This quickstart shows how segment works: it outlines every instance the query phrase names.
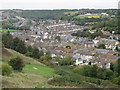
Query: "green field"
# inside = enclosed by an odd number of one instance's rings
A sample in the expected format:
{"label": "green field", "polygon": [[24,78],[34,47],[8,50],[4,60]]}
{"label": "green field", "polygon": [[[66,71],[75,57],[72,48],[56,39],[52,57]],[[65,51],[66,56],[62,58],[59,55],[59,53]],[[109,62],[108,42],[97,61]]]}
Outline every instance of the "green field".
{"label": "green field", "polygon": [[52,68],[50,68],[46,66],[36,65],[30,64],[26,64],[25,69],[24,67],[23,72],[28,73],[33,73],[38,75],[51,76],[55,76],[57,74],[54,73],[54,69]]}
{"label": "green field", "polygon": [[16,31],[18,30],[8,29],[0,29],[0,31]]}

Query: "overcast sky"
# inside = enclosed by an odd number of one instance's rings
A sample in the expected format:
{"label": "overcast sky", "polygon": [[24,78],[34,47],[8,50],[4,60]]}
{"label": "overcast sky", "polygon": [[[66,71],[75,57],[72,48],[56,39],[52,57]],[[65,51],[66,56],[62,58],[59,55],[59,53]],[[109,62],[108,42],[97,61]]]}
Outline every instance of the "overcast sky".
{"label": "overcast sky", "polygon": [[107,9],[116,8],[117,10],[118,6],[118,1],[120,1],[120,0],[0,0],[0,9],[80,9],[84,8],[97,9]]}

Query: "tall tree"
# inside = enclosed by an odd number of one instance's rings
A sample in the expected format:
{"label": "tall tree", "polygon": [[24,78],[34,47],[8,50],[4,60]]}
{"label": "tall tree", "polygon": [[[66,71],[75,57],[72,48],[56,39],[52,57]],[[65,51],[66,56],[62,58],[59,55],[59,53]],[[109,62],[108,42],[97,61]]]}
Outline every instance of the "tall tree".
{"label": "tall tree", "polygon": [[40,58],[42,56],[44,56],[44,52],[42,51],[43,50],[39,51]]}
{"label": "tall tree", "polygon": [[39,49],[36,47],[34,47],[32,53],[32,57],[35,58],[39,59],[40,58]]}
{"label": "tall tree", "polygon": [[98,66],[97,65],[93,65],[91,68],[91,76],[93,77],[97,77],[97,72]]}
{"label": "tall tree", "polygon": [[19,53],[25,54],[27,51],[27,49],[23,41],[21,40],[20,40],[17,45],[16,47],[16,51],[21,52]]}
{"label": "tall tree", "polygon": [[49,52],[48,50],[45,55],[46,59],[47,60],[51,60],[52,59],[51,54],[50,50]]}
{"label": "tall tree", "polygon": [[8,34],[3,34],[2,37],[2,42],[4,45],[4,47],[9,48],[11,48],[12,44],[13,38],[11,34],[7,33]]}
{"label": "tall tree", "polygon": [[16,37],[16,38],[13,39],[11,49],[13,49],[17,51],[17,47],[20,40],[20,39]]}

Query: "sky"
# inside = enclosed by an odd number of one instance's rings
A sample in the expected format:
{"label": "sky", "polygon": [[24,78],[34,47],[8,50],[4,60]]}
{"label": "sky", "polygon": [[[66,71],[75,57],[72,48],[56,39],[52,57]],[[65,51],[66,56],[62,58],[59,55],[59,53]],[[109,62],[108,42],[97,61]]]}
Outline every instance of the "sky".
{"label": "sky", "polygon": [[0,9],[84,9],[82,8],[86,9],[88,8],[91,9],[117,9],[118,7],[118,3],[120,0],[0,0]]}

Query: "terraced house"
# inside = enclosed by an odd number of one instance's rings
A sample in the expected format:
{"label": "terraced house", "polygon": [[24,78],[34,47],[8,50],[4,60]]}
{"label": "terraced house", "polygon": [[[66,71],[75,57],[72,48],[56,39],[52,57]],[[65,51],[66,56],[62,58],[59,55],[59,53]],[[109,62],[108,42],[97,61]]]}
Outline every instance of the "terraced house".
{"label": "terraced house", "polygon": [[106,49],[110,49],[115,50],[117,45],[119,44],[119,41],[115,40],[107,39],[101,39],[100,42],[100,44],[105,44]]}

